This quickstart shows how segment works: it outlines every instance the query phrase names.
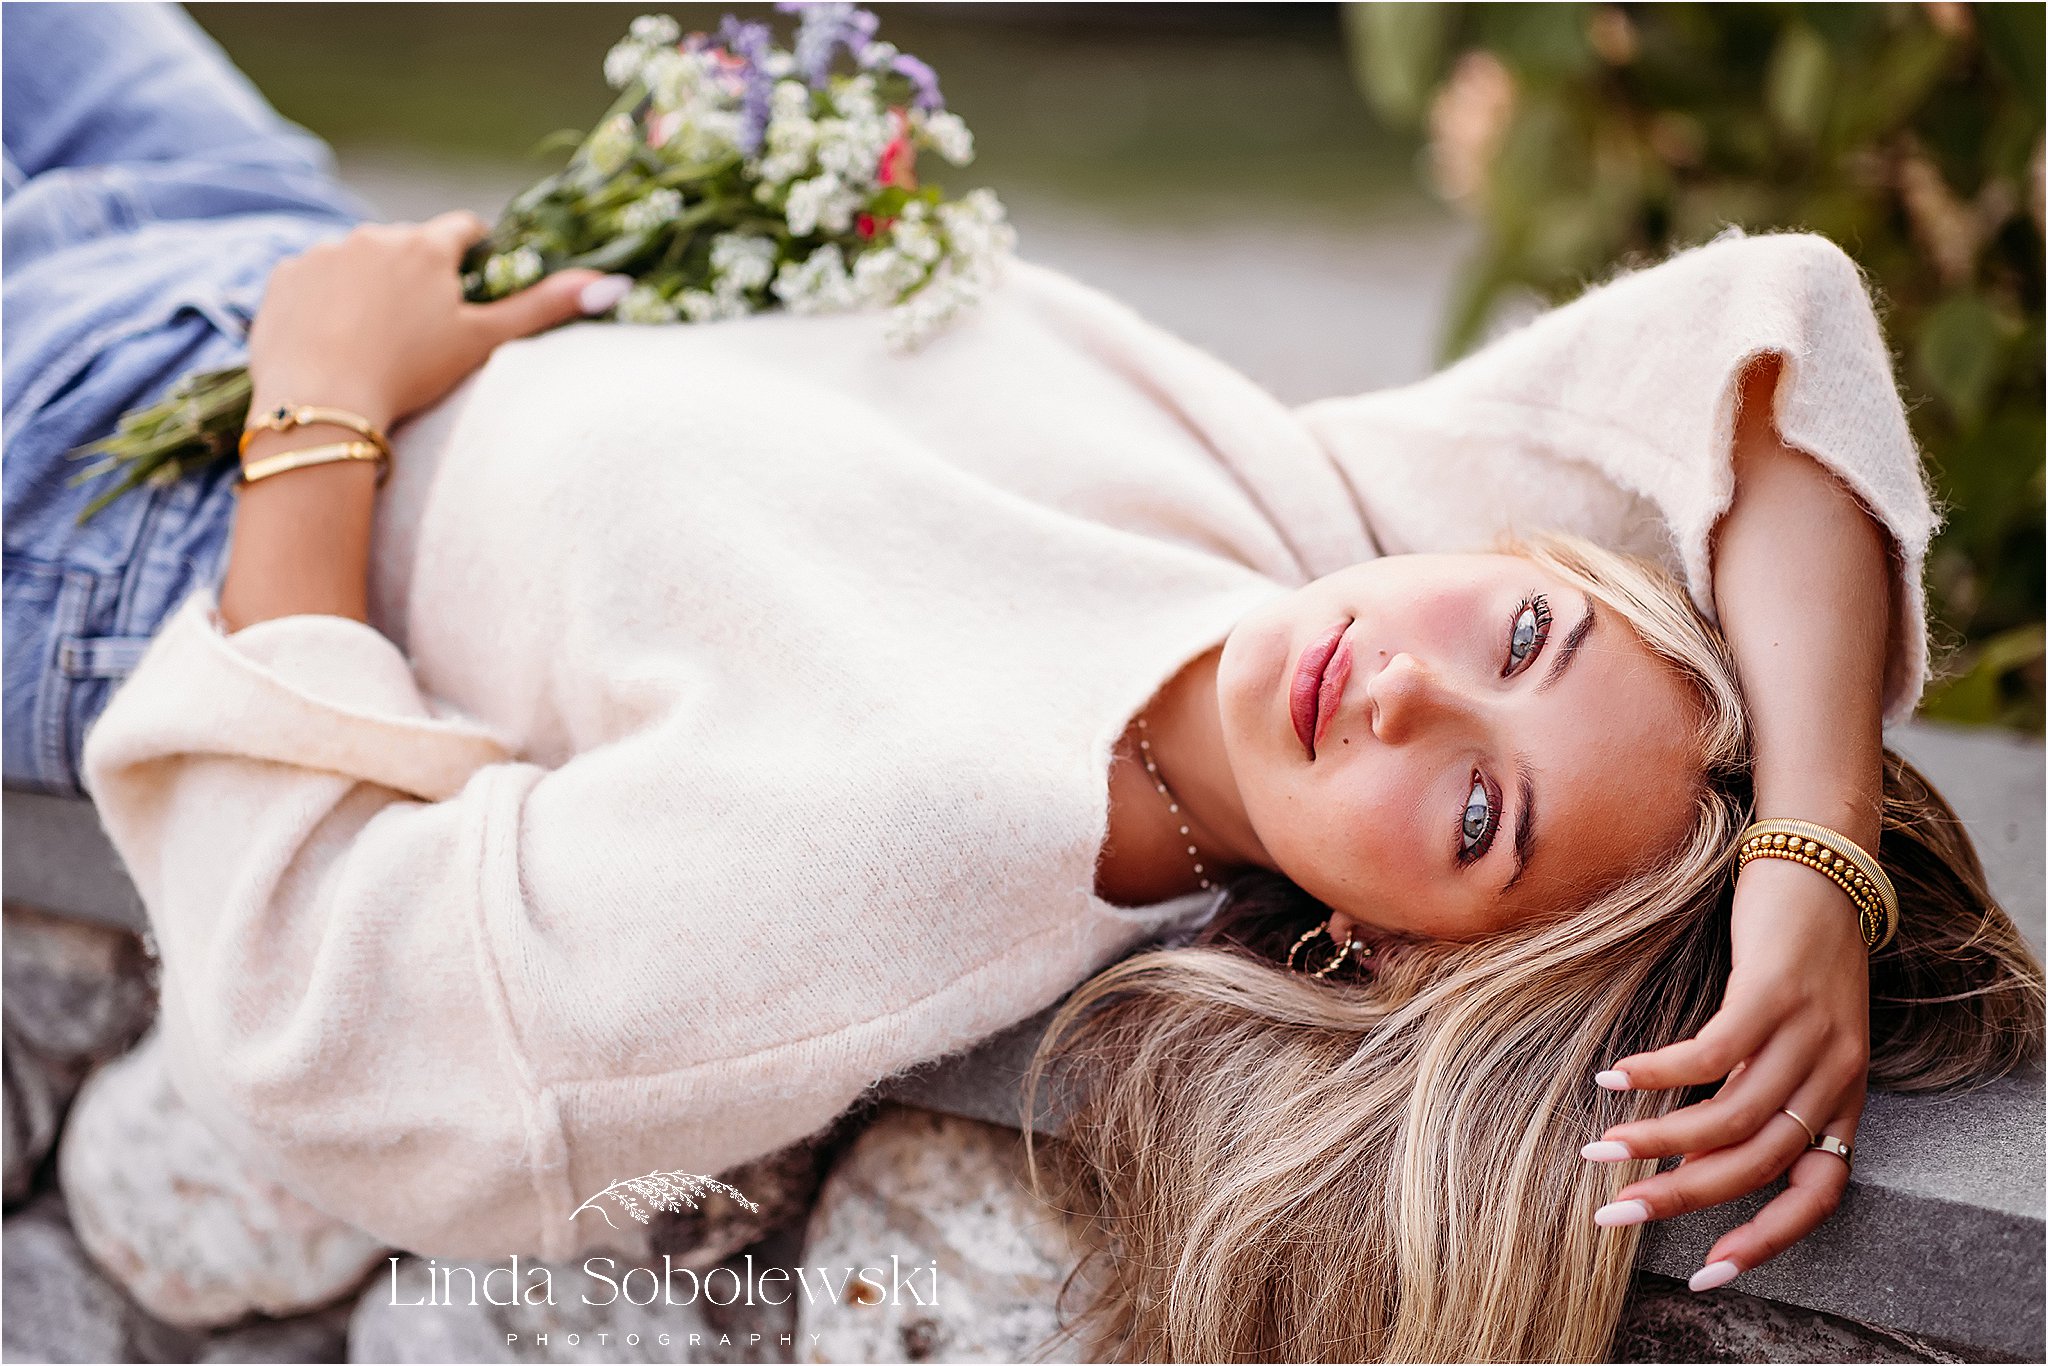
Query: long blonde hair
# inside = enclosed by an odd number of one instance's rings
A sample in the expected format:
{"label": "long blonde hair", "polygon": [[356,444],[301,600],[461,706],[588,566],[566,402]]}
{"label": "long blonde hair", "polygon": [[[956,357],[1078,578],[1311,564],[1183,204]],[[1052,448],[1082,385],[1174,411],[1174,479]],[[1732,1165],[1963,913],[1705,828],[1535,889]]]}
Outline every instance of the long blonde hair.
{"label": "long blonde hair", "polygon": [[[1066,1286],[1086,1299],[1069,1331],[1101,1360],[1598,1360],[1607,1350],[1627,1289],[1641,1230],[1596,1229],[1592,1211],[1656,1165],[1583,1163],[1576,1150],[1611,1125],[1662,1113],[1699,1095],[1605,1092],[1589,1080],[1609,1060],[1693,1035],[1716,1010],[1728,970],[1728,901],[1736,836],[1748,820],[1749,729],[1727,647],[1662,570],[1573,538],[1547,537],[1512,547],[1609,606],[1694,687],[1700,776],[1691,825],[1676,847],[1581,908],[1473,943],[1384,942],[1372,968],[1315,981],[1283,966],[1289,945],[1328,912],[1276,876],[1245,881],[1191,946],[1136,954],[1084,983],[1055,1017],[1026,1076],[1026,1114],[1047,1085],[1062,1131],[1043,1144],[1025,1135],[1035,1191],[1066,1212],[1084,1257]],[[2042,970],[2009,918],[1992,901],[1962,825],[1912,768],[1887,751],[1883,859],[1903,902],[1898,937],[1872,960],[1872,1082],[1902,1090],[1946,1087],[2004,1072],[2041,1048]]]}

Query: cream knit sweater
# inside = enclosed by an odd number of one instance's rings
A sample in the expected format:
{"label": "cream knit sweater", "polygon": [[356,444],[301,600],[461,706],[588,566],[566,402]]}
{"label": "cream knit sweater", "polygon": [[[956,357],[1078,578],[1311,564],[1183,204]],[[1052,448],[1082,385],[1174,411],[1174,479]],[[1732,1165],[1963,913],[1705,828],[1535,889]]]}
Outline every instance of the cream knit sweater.
{"label": "cream knit sweater", "polygon": [[1732,402],[1744,358],[1772,349],[1787,356],[1776,412],[1787,437],[1837,470],[1892,531],[1903,589],[1887,679],[1890,715],[1910,712],[1926,669],[1919,575],[1933,519],[1877,325],[1854,266],[1823,239],[1790,236],[1721,241],[1603,287],[1421,385],[1289,411],[1241,376],[1075,282],[1025,264],[983,309],[911,359],[883,350],[872,317],[767,317],[707,327],[578,326],[505,347],[452,397],[407,426],[380,509],[371,624],[305,614],[222,634],[201,591],[178,609],[88,736],[86,781],[146,903],[161,964],[162,1025],[175,1084],[227,1139],[310,1202],[395,1244],[429,1255],[567,1257],[588,1246],[637,1246],[575,1206],[613,1181],[657,1170],[715,1174],[815,1132],[881,1077],[972,1042],[1049,1004],[1142,939],[1210,908],[1206,897],[1130,913],[1092,896],[1112,743],[1157,686],[1274,594],[1381,551],[1482,546],[1503,527],[1563,526],[1666,559],[1708,607],[1708,537],[1729,496]]}

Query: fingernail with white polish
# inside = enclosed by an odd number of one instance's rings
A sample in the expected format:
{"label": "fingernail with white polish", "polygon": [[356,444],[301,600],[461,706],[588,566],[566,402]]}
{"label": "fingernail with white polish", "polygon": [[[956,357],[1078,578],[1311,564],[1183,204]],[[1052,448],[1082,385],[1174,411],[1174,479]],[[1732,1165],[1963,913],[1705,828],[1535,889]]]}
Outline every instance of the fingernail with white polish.
{"label": "fingernail with white polish", "polygon": [[1594,1224],[1603,1227],[1623,1227],[1642,1223],[1648,1220],[1650,1212],[1646,1203],[1638,1198],[1606,1204],[1595,1211]]}
{"label": "fingernail with white polish", "polygon": [[1741,1271],[1735,1262],[1723,1259],[1706,1265],[1692,1276],[1688,1283],[1691,1290],[1697,1292],[1709,1290],[1722,1286],[1733,1280]]}
{"label": "fingernail with white polish", "polygon": [[1602,1140],[1586,1144],[1581,1150],[1582,1159],[1598,1162],[1608,1162],[1628,1160],[1633,1156],[1627,1145],[1619,1142]]}
{"label": "fingernail with white polish", "polygon": [[1596,1084],[1606,1089],[1620,1091],[1631,1090],[1631,1079],[1625,1071],[1613,1070],[1598,1071],[1594,1077]]}
{"label": "fingernail with white polish", "polygon": [[615,306],[632,288],[633,282],[631,277],[623,274],[609,274],[601,277],[584,286],[578,297],[580,310],[587,316],[595,316],[605,313]]}

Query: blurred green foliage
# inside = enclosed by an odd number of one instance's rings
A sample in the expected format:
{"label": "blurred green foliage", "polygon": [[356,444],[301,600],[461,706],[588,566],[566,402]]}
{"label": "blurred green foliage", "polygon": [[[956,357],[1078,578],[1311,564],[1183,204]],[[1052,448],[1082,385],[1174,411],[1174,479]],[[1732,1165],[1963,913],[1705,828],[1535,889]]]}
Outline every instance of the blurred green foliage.
{"label": "blurred green foliage", "polygon": [[1443,342],[1446,359],[1475,346],[1501,304],[1522,293],[1562,302],[1622,264],[1653,260],[1731,225],[1825,233],[1859,261],[1877,298],[1913,424],[1949,519],[1928,562],[1939,643],[1957,647],[1924,710],[1942,719],[2043,728],[2043,6],[2036,4],[1565,4],[1354,4],[1344,14],[1356,78],[1371,107],[1394,128],[1426,128],[1435,189],[1481,222],[1484,244],[1466,272]]}
{"label": "blurred green foliage", "polygon": [[[1413,138],[1394,134],[1360,104],[1344,61],[1335,9],[1311,5],[942,5],[880,3],[881,35],[939,70],[949,102],[975,130],[978,158],[958,184],[990,184],[1002,193],[1048,191],[1136,218],[1216,211],[1217,206],[1275,204],[1342,223],[1416,204],[1410,177]],[[688,29],[714,29],[724,13],[791,26],[763,3],[414,3],[196,3],[187,7],[281,111],[350,154],[388,149],[436,156],[454,167],[510,164],[518,181],[538,174],[533,147],[554,131],[584,128],[612,99],[600,76],[603,53],[639,13],[668,13]]]}

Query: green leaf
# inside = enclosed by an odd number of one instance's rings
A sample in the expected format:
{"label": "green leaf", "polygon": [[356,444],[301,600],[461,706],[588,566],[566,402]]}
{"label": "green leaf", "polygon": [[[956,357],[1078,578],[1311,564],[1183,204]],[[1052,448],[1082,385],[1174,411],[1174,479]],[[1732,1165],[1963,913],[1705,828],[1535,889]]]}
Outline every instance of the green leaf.
{"label": "green leaf", "polygon": [[1986,399],[2004,369],[2005,342],[2015,329],[1985,298],[1973,293],[1957,293],[1944,300],[1926,319],[1921,328],[1915,357],[1922,377],[1965,428],[1975,427],[1983,418]]}
{"label": "green leaf", "polygon": [[1803,22],[1786,25],[1774,49],[1766,79],[1765,103],[1776,126],[1801,146],[1816,143],[1825,122],[1829,102],[1832,62],[1827,47],[1818,34]]}
{"label": "green leaf", "polygon": [[1478,344],[1495,307],[1515,278],[1509,263],[1520,256],[1519,244],[1505,240],[1496,240],[1488,243],[1460,274],[1438,347],[1438,364],[1445,364],[1457,359]]}
{"label": "green leaf", "polygon": [[1993,65],[2010,80],[2027,108],[2033,111],[2037,124],[2044,104],[2044,45],[2048,45],[2048,30],[2044,30],[2044,7],[2039,4],[1972,4],[1970,13],[1978,27],[1985,50]]}
{"label": "green leaf", "polygon": [[572,151],[583,142],[585,132],[575,129],[561,129],[550,133],[537,141],[529,153],[531,157],[537,158],[556,153]]}
{"label": "green leaf", "polygon": [[648,251],[664,233],[664,229],[658,228],[620,236],[595,249],[571,258],[562,263],[562,269],[585,268],[611,272],[621,272],[636,259]]}
{"label": "green leaf", "polygon": [[1909,28],[1878,56],[1873,66],[1858,79],[1848,79],[1846,71],[1833,82],[1837,109],[1835,135],[1850,144],[1884,135],[1907,124],[1917,115],[1955,63],[1957,55],[1951,42],[1932,30]]}
{"label": "green leaf", "polygon": [[1993,636],[1972,650],[1968,667],[1961,674],[1938,686],[1926,699],[1921,710],[1927,716],[1964,724],[1989,725],[2008,720],[2015,709],[2008,702],[2007,678],[2022,669],[2040,665],[2048,648],[2048,636],[2040,623],[2030,623]]}
{"label": "green leaf", "polygon": [[1405,128],[1419,126],[1428,109],[1431,95],[1445,67],[1454,16],[1450,5],[1439,3],[1346,3],[1342,11],[1356,84],[1370,105],[1388,124]]}
{"label": "green leaf", "polygon": [[1542,85],[1572,81],[1594,71],[1599,63],[1589,35],[1592,5],[1585,3],[1506,4],[1483,5],[1478,12],[1483,40],[1520,76]]}

